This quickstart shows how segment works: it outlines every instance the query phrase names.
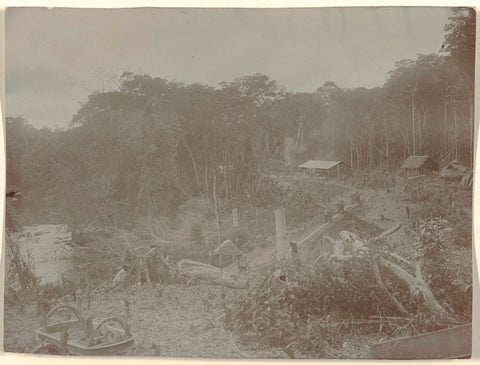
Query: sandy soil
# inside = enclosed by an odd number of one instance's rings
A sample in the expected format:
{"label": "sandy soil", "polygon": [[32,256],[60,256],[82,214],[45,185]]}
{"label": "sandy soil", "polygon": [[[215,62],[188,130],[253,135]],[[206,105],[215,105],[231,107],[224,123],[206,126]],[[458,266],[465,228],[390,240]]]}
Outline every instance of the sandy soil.
{"label": "sandy soil", "polygon": [[[124,354],[128,356],[155,356],[154,343],[159,350],[157,356],[167,357],[204,358],[285,358],[285,354],[280,350],[263,348],[254,343],[242,344],[236,339],[232,339],[230,333],[224,330],[221,318],[223,311],[220,299],[220,287],[204,284],[189,286],[177,285],[143,284],[112,295],[98,295],[92,301],[90,311],[86,310],[82,312],[84,317],[91,316],[96,319],[114,316],[124,319],[128,318],[123,298],[131,299],[128,322],[135,337],[135,345]],[[36,315],[36,305],[30,305],[21,312],[18,308],[5,308],[5,318],[4,349],[8,352],[30,352],[35,344],[34,330],[40,326],[40,317]],[[226,302],[235,300],[235,290],[227,290]]]}

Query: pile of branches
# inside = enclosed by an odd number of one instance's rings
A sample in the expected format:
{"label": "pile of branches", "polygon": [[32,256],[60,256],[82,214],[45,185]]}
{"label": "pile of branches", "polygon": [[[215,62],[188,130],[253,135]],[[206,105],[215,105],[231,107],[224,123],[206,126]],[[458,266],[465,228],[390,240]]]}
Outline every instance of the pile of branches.
{"label": "pile of branches", "polygon": [[370,240],[362,240],[350,232],[342,232],[344,246],[355,241],[355,250],[340,256],[319,257],[313,264],[295,264],[295,260],[267,275],[262,282],[246,291],[238,305],[228,317],[227,327],[242,336],[253,337],[269,346],[282,348],[291,358],[300,353],[315,357],[329,357],[333,350],[341,348],[343,340],[351,334],[353,326],[361,336],[380,333],[384,336],[396,336],[403,329],[402,335],[413,335],[438,329],[451,324],[465,323],[467,319],[440,304],[433,291],[423,277],[422,268],[423,257],[419,257],[413,262],[393,252],[393,248],[385,238],[399,229],[400,224]]}
{"label": "pile of branches", "polygon": [[[161,229],[152,223],[150,232],[143,231],[141,234],[124,230],[116,230],[113,237],[107,239],[103,238],[91,241],[87,246],[79,246],[74,243],[74,254],[77,258],[76,262],[81,262],[80,267],[87,265],[94,269],[89,270],[94,273],[100,270],[109,271],[100,277],[91,275],[76,285],[83,288],[88,285],[88,290],[94,290],[102,288],[110,290],[115,290],[124,286],[129,282],[137,283],[152,282],[175,282],[182,279],[174,265],[170,263],[165,246],[166,242],[161,235]],[[95,289],[91,288],[94,283]],[[84,272],[84,269],[78,269]]]}

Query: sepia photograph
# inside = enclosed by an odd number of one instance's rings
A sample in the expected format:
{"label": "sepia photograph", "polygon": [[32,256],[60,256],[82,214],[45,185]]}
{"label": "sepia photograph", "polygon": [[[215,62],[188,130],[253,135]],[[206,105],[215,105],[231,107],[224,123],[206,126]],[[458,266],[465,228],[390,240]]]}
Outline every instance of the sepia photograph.
{"label": "sepia photograph", "polygon": [[36,355],[149,357],[203,359],[382,359],[386,360],[469,359],[472,355],[473,239],[473,192],[476,138],[475,97],[476,9],[469,7],[414,7],[210,8],[78,8],[12,7],[5,9],[5,115],[6,185],[2,280],[4,285],[3,352]]}

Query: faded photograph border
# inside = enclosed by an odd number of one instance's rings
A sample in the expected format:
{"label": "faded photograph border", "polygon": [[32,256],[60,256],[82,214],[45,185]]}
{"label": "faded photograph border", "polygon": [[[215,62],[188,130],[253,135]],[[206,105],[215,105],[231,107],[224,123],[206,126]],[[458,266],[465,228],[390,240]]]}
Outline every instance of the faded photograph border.
{"label": "faded photograph border", "polygon": [[[475,243],[475,239],[480,233],[476,207],[480,205],[480,198],[474,193],[473,198],[474,205],[473,210],[473,298],[473,352],[471,361],[476,363],[480,361],[480,330],[478,309],[480,304],[479,293],[479,282],[478,261],[480,257],[479,246]],[[99,8],[106,7],[158,7],[166,6],[181,7],[199,7],[199,2],[177,2],[173,5],[169,2],[162,1],[154,2],[139,2],[129,1],[115,2],[111,1],[102,3],[91,1],[87,2],[73,1],[64,2],[58,1],[52,1],[48,2],[40,1],[30,3],[22,1],[12,1],[5,5],[10,6],[40,6],[44,4],[48,6],[95,7]],[[254,8],[259,6],[275,8],[280,7],[309,7],[313,5],[317,7],[326,6],[337,6],[341,4],[328,2],[284,1],[270,1],[261,5],[251,2],[231,1],[227,2],[223,1],[201,1],[201,7],[250,7]],[[57,363],[82,361],[86,358],[38,357],[29,354],[1,353],[0,358],[4,364],[15,364],[32,363],[36,364]],[[450,1],[440,3],[436,1],[419,3],[415,2],[398,4],[398,2],[384,1],[379,5],[378,2],[372,3],[363,0],[361,4],[353,2],[341,2],[342,6],[394,6],[399,5],[406,6],[410,5],[415,6],[476,6],[476,1],[469,2],[465,1],[461,3]],[[478,83],[479,43],[477,35],[475,83],[475,135],[474,140],[475,146],[474,150],[475,156],[478,148],[478,130],[480,115],[478,105]],[[132,363],[143,362],[152,364],[160,358],[129,357],[116,358],[88,358],[88,361],[93,361],[100,364],[112,364],[118,362]],[[221,363],[232,360],[167,358],[161,358],[160,361],[167,363],[199,363],[207,361],[217,363]],[[6,42],[1,42],[3,51],[0,60],[0,68],[2,72],[2,85],[5,86],[5,55],[4,50]],[[1,106],[4,125],[3,132],[5,132],[5,107],[5,88],[1,87]],[[3,12],[0,24],[0,39],[5,39],[5,13]],[[4,272],[5,258],[3,254],[6,245],[3,245],[1,258],[2,272]],[[0,321],[2,329],[0,336],[3,344],[3,328],[4,320],[3,315]],[[0,164],[4,167],[5,155],[0,155]],[[341,360],[340,363],[351,362],[356,363],[360,360]],[[3,177],[0,186],[5,189],[6,183]],[[269,360],[253,360],[260,363],[269,363]],[[3,299],[4,281],[2,276],[1,285]],[[243,363],[249,363],[251,360],[234,360]],[[3,314],[4,305],[2,298],[0,308]],[[479,28],[479,16],[477,12],[477,33]],[[477,187],[478,182],[474,179],[474,192]],[[302,360],[290,360],[289,363],[295,363]],[[2,154],[5,150],[5,146],[1,145]],[[475,159],[475,171],[478,163]],[[1,208],[5,209],[5,201]],[[4,143],[5,138],[1,138]]]}

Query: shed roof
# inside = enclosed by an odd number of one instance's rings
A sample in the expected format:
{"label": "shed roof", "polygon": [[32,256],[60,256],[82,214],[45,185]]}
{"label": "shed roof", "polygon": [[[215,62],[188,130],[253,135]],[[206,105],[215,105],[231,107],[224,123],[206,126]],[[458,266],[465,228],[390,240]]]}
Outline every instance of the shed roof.
{"label": "shed roof", "polygon": [[436,165],[436,161],[430,156],[409,156],[402,166],[403,169],[415,169],[420,168],[429,160],[433,161]]}
{"label": "shed roof", "polygon": [[469,169],[465,166],[459,163],[459,162],[455,160],[451,162],[448,165],[443,168],[439,175],[442,177],[460,177],[464,175]]}
{"label": "shed roof", "polygon": [[342,163],[342,161],[333,161],[313,160],[309,160],[307,161],[298,167],[304,168],[315,169],[324,170],[328,170]]}
{"label": "shed roof", "polygon": [[236,245],[230,240],[225,240],[222,244],[213,251],[214,254],[230,255],[237,256],[242,254],[242,250],[241,252]]}

